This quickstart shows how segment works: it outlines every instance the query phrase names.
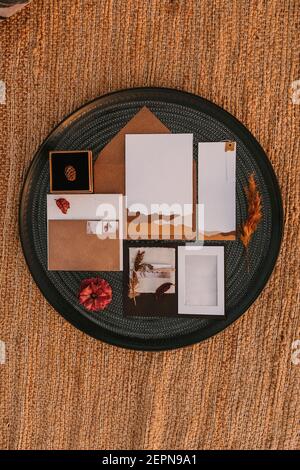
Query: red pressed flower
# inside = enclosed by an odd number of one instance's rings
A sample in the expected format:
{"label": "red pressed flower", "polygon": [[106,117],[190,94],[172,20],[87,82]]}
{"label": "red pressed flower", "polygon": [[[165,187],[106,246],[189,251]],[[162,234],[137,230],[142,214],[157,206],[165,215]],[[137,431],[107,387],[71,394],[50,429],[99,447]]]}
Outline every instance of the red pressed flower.
{"label": "red pressed flower", "polygon": [[65,215],[70,207],[70,205],[69,201],[64,198],[60,198],[55,200],[58,207],[62,212]]}
{"label": "red pressed flower", "polygon": [[109,305],[112,300],[112,289],[109,283],[105,280],[101,278],[98,277],[94,278],[84,279],[81,283],[79,295],[79,303],[84,306],[85,309],[89,311],[98,311],[103,310]]}

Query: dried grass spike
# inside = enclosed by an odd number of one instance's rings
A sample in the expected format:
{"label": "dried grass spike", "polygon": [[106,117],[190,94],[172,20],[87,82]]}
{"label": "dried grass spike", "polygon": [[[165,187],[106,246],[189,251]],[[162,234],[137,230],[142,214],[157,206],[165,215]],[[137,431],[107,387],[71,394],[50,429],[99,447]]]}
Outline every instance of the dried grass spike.
{"label": "dried grass spike", "polygon": [[141,265],[143,261],[145,253],[145,251],[142,251],[138,250],[134,263],[134,271],[139,271]]}
{"label": "dried grass spike", "polygon": [[248,182],[248,186],[245,191],[247,197],[248,207],[248,213],[246,221],[242,224],[240,232],[240,239],[245,249],[247,258],[247,266],[249,272],[248,251],[249,245],[254,233],[256,230],[262,218],[262,205],[261,196],[259,192],[255,181],[254,174],[250,174]]}
{"label": "dried grass spike", "polygon": [[131,278],[129,280],[129,286],[128,297],[131,299],[133,299],[135,306],[136,304],[136,297],[141,294],[139,294],[136,289],[137,289],[139,283],[138,278],[138,277],[135,271],[133,271],[132,274]]}

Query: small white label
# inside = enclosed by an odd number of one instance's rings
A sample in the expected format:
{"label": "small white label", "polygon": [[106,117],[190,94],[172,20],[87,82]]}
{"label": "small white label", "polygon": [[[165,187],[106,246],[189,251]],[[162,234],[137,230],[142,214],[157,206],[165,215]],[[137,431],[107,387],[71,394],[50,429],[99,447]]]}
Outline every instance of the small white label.
{"label": "small white label", "polygon": [[101,221],[87,221],[87,234],[106,235],[116,234],[118,227],[118,221],[108,221],[105,220]]}
{"label": "small white label", "polygon": [[290,92],[292,103],[298,105],[300,104],[300,80],[296,80],[292,82],[290,88]]}
{"label": "small white label", "polygon": [[0,80],[0,104],[4,105],[6,102],[6,87],[5,82]]}
{"label": "small white label", "polygon": [[294,365],[300,365],[300,339],[296,339],[292,344],[292,347],[291,360]]}
{"label": "small white label", "polygon": [[102,235],[103,231],[102,221],[87,221],[87,234],[91,234]]}
{"label": "small white label", "polygon": [[0,364],[5,364],[6,355],[6,351],[5,344],[1,339],[0,342]]}
{"label": "small white label", "polygon": [[118,227],[118,222],[116,221],[103,221],[103,234],[116,234]]}

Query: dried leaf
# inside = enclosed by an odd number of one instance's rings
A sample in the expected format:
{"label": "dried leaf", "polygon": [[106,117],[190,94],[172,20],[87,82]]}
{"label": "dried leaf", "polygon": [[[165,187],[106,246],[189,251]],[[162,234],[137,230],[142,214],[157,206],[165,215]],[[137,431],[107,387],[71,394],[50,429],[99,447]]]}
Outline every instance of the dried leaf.
{"label": "dried leaf", "polygon": [[138,272],[140,272],[142,276],[146,276],[144,275],[148,272],[152,272],[154,268],[153,267],[150,263],[144,263],[140,264]]}
{"label": "dried leaf", "polygon": [[138,250],[134,263],[134,270],[135,272],[139,272],[142,274],[140,275],[145,275],[146,272],[152,272],[153,270],[153,266],[149,263],[144,263],[143,260],[144,259],[145,251],[142,251]]}
{"label": "dried leaf", "polygon": [[164,283],[157,288],[155,294],[156,299],[158,299],[166,293],[174,284],[170,282],[166,282],[168,283]]}
{"label": "dried leaf", "polygon": [[[253,173],[251,174],[248,181],[248,187],[244,189],[247,197],[248,205],[248,215],[246,221],[242,224],[240,232],[240,239],[246,251],[247,261],[248,263],[248,251],[249,245],[254,233],[257,229],[258,225],[262,218],[262,205],[261,196],[257,188]],[[249,262],[248,264],[248,272],[249,270]]]}
{"label": "dried leaf", "polygon": [[142,251],[138,250],[134,263],[134,271],[138,272],[143,261],[145,253],[145,251]]}
{"label": "dried leaf", "polygon": [[60,199],[55,199],[56,204],[59,209],[60,209],[63,214],[66,214],[70,207],[70,204],[68,200],[64,198],[58,198]]}

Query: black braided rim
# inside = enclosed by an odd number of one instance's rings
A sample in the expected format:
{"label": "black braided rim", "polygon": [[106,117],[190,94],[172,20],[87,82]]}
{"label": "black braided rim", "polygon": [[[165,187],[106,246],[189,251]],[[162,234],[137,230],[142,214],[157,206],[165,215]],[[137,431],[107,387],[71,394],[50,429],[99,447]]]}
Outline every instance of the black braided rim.
{"label": "black braided rim", "polygon": [[[169,89],[141,88],[116,92],[99,98],[82,107],[59,124],[44,142],[36,154],[28,171],[22,192],[19,217],[21,242],[26,260],[34,279],[49,303],[70,322],[78,328],[96,338],[123,347],[146,350],[159,350],[175,348],[201,341],[224,329],[246,311],[264,287],[274,267],[278,254],[282,235],[283,217],[282,205],[279,187],[272,167],[262,148],[246,128],[230,114],[207,100],[188,93]],[[113,302],[103,314],[89,314],[77,304],[77,293],[80,280],[94,274],[66,272],[47,272],[46,194],[49,190],[48,153],[49,149],[93,149],[94,159],[101,149],[126,122],[145,104],[174,132],[194,132],[195,158],[197,158],[197,141],[237,140],[237,225],[244,219],[247,209],[244,188],[250,173],[254,171],[263,199],[264,218],[251,244],[251,267],[249,275],[245,267],[244,253],[239,242],[225,242],[226,318],[221,320],[198,318],[124,318],[122,308],[122,273],[101,273],[112,284],[114,295]]]}

